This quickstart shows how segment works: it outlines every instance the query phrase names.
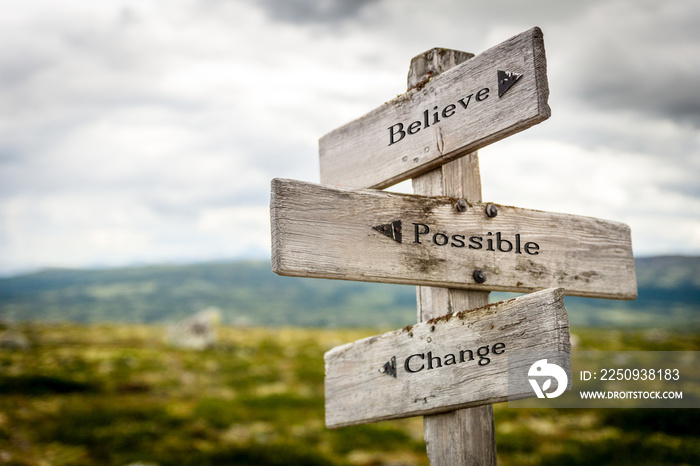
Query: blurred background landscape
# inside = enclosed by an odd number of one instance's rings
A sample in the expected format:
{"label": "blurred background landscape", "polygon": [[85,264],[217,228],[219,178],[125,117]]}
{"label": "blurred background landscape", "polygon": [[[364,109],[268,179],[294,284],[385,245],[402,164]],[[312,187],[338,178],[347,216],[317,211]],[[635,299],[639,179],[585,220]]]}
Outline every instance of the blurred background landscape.
{"label": "blurred background landscape", "polygon": [[[201,352],[175,348],[163,344],[164,326],[127,324],[38,324],[15,326],[26,335],[32,347],[21,350],[0,349],[0,463],[20,465],[299,465],[428,465],[423,438],[422,417],[331,430],[325,429],[323,409],[323,352],[336,345],[375,334],[376,330],[320,330],[296,328],[276,329],[223,327],[216,345]],[[698,409],[508,409],[504,403],[494,405],[499,465],[576,465],[699,464]],[[697,351],[700,347],[698,333],[661,333],[647,330],[573,329],[580,350],[632,350]]]}
{"label": "blurred background landscape", "polygon": [[[86,270],[53,269],[26,275],[0,279],[0,320],[14,321],[171,323],[211,306],[220,311],[223,324],[272,327],[289,326],[332,328],[358,327],[387,329],[402,327],[416,319],[415,286],[410,286],[276,276],[267,261],[241,261],[186,265],[174,265]],[[636,259],[638,298],[632,301],[623,301],[570,297],[565,300],[572,326],[594,327],[645,328],[676,330],[700,329],[700,257],[668,256]],[[493,292],[490,301],[504,300],[516,294]]]}
{"label": "blurred background landscape", "polygon": [[[329,431],[324,424],[323,353],[336,346],[415,322],[415,287],[283,277],[273,274],[267,261],[247,261],[89,270],[56,269],[0,279],[0,464],[50,465],[427,465],[421,417]],[[672,464],[700,464],[700,413],[695,409],[515,409],[495,404],[499,465]],[[635,301],[613,301],[567,297],[574,350],[645,351],[700,351],[700,257],[669,256],[637,259],[639,298]],[[220,321],[212,323],[213,337],[204,347],[186,348],[171,339],[173,324],[201,311],[218,314]],[[491,301],[509,297],[503,293],[491,293]]]}
{"label": "blurred background landscape", "polygon": [[[436,46],[478,53],[536,25],[544,32],[552,118],[479,151],[483,199],[505,205],[616,220],[631,226],[640,297],[630,302],[566,297],[576,349],[700,351],[700,92],[700,2],[693,0],[488,1],[403,0],[173,0],[167,3],[138,0],[0,0],[0,298],[0,465],[427,465],[420,417],[330,431],[323,424],[323,353],[332,347],[415,322],[415,287],[279,277],[270,271],[269,181],[276,177],[318,182],[318,138],[404,92],[410,58]],[[494,406],[500,465],[700,464],[699,410],[517,410]],[[206,310],[208,339],[195,348],[178,345],[171,325]],[[410,193],[410,181],[389,189]],[[492,292],[492,302],[509,296]]]}

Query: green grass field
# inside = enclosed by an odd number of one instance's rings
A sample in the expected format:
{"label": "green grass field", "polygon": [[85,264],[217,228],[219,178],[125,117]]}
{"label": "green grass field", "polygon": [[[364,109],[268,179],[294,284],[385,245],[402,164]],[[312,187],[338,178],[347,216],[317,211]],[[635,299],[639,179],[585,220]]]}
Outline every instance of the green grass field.
{"label": "green grass field", "polygon": [[[421,417],[328,431],[323,423],[323,353],[331,348],[378,332],[374,330],[317,330],[303,329],[221,328],[218,346],[201,352],[169,348],[164,342],[164,326],[129,325],[23,324],[17,328],[29,338],[32,347],[25,350],[0,349],[0,464],[17,465],[224,465],[427,465]],[[504,403],[495,406],[499,465],[660,464],[700,464],[700,415],[697,410],[601,410],[509,409]],[[579,339],[578,349],[619,350],[700,350],[700,335],[663,332],[572,329]]]}

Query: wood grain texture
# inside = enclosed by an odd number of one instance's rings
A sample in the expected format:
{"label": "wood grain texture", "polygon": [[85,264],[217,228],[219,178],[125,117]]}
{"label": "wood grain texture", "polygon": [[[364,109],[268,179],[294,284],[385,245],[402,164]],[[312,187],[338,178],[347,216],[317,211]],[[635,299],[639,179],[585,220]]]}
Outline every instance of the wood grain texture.
{"label": "wood grain texture", "polygon": [[[539,28],[533,28],[506,41],[459,65],[455,66],[356,120],[335,130],[321,138],[319,143],[321,178],[323,184],[360,188],[384,188],[406,179],[417,176],[449,161],[541,122],[550,116],[543,35]],[[429,115],[428,126],[424,125],[413,134],[408,134],[400,141],[390,144],[390,127],[401,122],[406,130],[413,121],[423,121],[426,109]],[[498,96],[498,70],[518,73],[523,75],[502,97]],[[454,106],[452,115],[444,118],[441,111],[450,105]],[[488,87],[488,96],[477,99],[477,92]],[[434,110],[439,112],[437,124],[433,118]],[[458,102],[465,98],[466,109]]]}
{"label": "wood grain texture", "polygon": [[[526,352],[564,353],[570,355],[569,324],[561,289],[549,289],[472,310],[459,312],[335,348],[325,354],[326,372],[325,386],[326,400],[326,425],[331,428],[376,421],[451,411],[461,408],[506,401],[510,395],[520,399],[535,395],[523,385],[518,393],[509,392],[508,379],[509,362],[518,361],[526,371],[530,364],[520,363],[519,354]],[[397,377],[386,373],[384,365],[394,358]]]}
{"label": "wood grain texture", "polygon": [[[479,406],[424,416],[424,435],[428,457],[432,466],[480,465],[493,466],[497,464],[497,455],[493,409],[493,404]],[[428,195],[442,195],[462,198],[471,203],[481,202],[482,198],[478,154],[473,152],[412,180],[415,194]],[[418,322],[422,322],[459,309],[474,309],[487,305],[489,300],[489,292],[417,286]]]}
{"label": "wood grain texture", "polygon": [[[583,296],[619,299],[635,299],[636,283],[629,227],[621,223],[580,216],[552,213],[499,205],[496,218],[486,217],[484,203],[474,203],[464,212],[458,212],[455,198],[421,196],[370,190],[349,190],[290,180],[274,179],[271,184],[272,270],[281,275],[448,287],[488,291],[528,292],[553,287],[564,287],[567,294]],[[404,240],[400,243],[376,231],[373,226],[402,220]],[[510,252],[488,251],[487,238],[496,238],[497,233],[512,243]],[[430,234],[419,236],[420,244],[415,243],[415,223],[430,227]],[[483,238],[481,249],[470,249],[468,241],[473,234]],[[476,283],[473,274],[477,268],[486,274],[486,283]],[[526,243],[538,244],[537,254],[524,253]],[[454,235],[463,235],[464,247],[455,247]],[[516,235],[520,235],[521,253],[515,253]],[[449,237],[449,245],[436,245]],[[445,236],[432,236],[435,232]]]}
{"label": "wood grain texture", "polygon": [[426,84],[429,79],[474,57],[474,54],[457,50],[440,48],[433,48],[414,57],[411,61],[407,78],[407,90]]}
{"label": "wood grain texture", "polygon": [[424,417],[424,435],[431,466],[488,465],[496,465],[497,462],[493,405],[485,405],[477,407],[464,409]]}

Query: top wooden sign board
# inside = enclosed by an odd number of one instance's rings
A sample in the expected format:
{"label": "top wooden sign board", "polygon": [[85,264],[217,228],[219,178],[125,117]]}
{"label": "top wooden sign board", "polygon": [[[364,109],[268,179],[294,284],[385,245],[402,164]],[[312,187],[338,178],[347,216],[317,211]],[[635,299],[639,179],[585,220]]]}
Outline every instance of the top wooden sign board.
{"label": "top wooden sign board", "polygon": [[358,119],[322,137],[319,144],[321,183],[351,188],[384,188],[427,172],[445,163],[541,122],[550,116],[543,35],[539,28],[533,28],[506,41],[416,87]]}

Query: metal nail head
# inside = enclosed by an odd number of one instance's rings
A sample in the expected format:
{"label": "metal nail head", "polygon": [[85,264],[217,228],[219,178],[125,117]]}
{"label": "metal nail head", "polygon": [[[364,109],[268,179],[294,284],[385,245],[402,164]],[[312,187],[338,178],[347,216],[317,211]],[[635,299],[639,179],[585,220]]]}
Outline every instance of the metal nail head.
{"label": "metal nail head", "polygon": [[458,211],[463,212],[467,211],[468,207],[468,205],[465,199],[459,199],[457,202],[456,206]]}
{"label": "metal nail head", "polygon": [[486,280],[486,276],[482,270],[475,270],[473,275],[474,279],[477,283],[484,283]]}
{"label": "metal nail head", "polygon": [[498,210],[496,206],[496,205],[488,203],[485,210],[486,211],[486,215],[491,218],[496,217],[498,214]]}

